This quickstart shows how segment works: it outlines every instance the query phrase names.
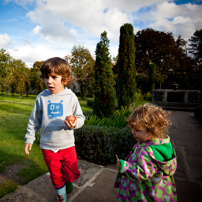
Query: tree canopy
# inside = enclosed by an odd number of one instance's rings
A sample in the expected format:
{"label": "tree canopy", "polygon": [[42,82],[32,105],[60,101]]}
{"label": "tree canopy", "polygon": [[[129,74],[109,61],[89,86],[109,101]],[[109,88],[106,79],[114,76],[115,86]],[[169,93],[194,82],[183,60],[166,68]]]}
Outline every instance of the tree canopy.
{"label": "tree canopy", "polygon": [[20,98],[22,98],[24,93],[28,96],[30,88],[30,69],[26,67],[25,63],[21,60],[13,60],[12,67],[13,71],[13,75],[12,79],[13,83],[12,87],[13,86],[15,85],[15,88],[11,90],[13,90],[14,93],[14,89],[20,94]]}
{"label": "tree canopy", "polygon": [[13,59],[10,55],[5,49],[1,49],[0,52],[0,88],[2,93],[4,93],[5,90],[7,92],[9,88],[10,82],[12,75],[12,69],[11,62]]}
{"label": "tree canopy", "polygon": [[28,95],[30,88],[30,72],[29,68],[26,67],[25,63],[21,60],[19,59],[17,60],[11,57],[9,53],[6,52],[6,50],[2,49],[0,51],[0,88],[2,92],[2,95],[5,91],[7,93],[10,89],[13,95],[16,91],[17,92],[20,94],[20,98],[22,97],[25,92],[28,97]]}
{"label": "tree canopy", "polygon": [[148,73],[149,66],[152,62],[156,64],[157,73],[166,74],[170,71],[184,71],[189,69],[190,65],[188,64],[190,59],[187,55],[186,46],[186,41],[179,36],[175,41],[172,33],[167,33],[154,30],[149,28],[144,30],[139,31],[135,36],[136,54],[136,67],[139,73],[140,72]]}
{"label": "tree canopy", "polygon": [[44,62],[45,61],[36,61],[33,65],[33,66],[30,70],[30,83],[32,91],[35,94],[37,94],[46,88],[44,81],[41,79],[40,78],[40,69]]}
{"label": "tree canopy", "polygon": [[69,55],[65,56],[66,59],[71,65],[73,73],[76,77],[80,87],[81,97],[83,99],[85,99],[87,89],[91,91],[92,91],[94,79],[93,73],[94,69],[94,64],[95,62],[89,50],[83,46],[79,46],[81,45],[77,46],[73,46],[71,53],[71,55]]}

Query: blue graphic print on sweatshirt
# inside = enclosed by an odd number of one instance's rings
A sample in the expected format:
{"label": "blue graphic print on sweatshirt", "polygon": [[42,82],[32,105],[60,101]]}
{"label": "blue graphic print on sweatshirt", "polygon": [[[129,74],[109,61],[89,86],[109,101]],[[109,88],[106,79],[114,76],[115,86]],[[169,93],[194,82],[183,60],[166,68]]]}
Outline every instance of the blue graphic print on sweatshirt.
{"label": "blue graphic print on sweatshirt", "polygon": [[60,101],[60,103],[51,103],[50,99],[48,102],[49,102],[47,112],[48,110],[48,119],[51,119],[63,116],[63,100]]}

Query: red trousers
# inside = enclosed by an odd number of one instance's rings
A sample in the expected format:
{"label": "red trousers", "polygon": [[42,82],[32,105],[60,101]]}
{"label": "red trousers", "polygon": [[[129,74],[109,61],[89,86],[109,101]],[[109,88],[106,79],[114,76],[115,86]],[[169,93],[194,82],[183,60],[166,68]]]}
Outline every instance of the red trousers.
{"label": "red trousers", "polygon": [[49,171],[51,180],[54,187],[55,188],[60,188],[63,186],[64,186],[66,180],[70,182],[73,182],[79,178],[80,174],[80,172],[78,168],[78,164],[76,151],[74,146],[69,148],[60,150],[58,152],[54,153],[53,151],[47,150],[42,149],[43,156]]}

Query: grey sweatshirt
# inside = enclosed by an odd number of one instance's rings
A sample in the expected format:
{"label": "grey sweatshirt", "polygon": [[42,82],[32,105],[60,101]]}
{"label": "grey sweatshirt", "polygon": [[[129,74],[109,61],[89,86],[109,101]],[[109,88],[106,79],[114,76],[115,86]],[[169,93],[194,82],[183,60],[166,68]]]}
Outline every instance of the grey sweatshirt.
{"label": "grey sweatshirt", "polygon": [[77,115],[77,123],[75,129],[77,129],[83,126],[85,118],[81,109],[77,96],[69,89],[65,88],[64,91],[57,94],[53,94],[47,89],[42,92],[37,96],[33,110],[28,123],[27,132],[25,136],[26,140],[26,143],[33,143],[35,139],[35,134],[41,126],[40,135],[40,148],[48,150],[53,150],[53,151],[67,148],[71,147],[75,145],[74,130],[67,127],[64,122],[66,116],[71,115]]}

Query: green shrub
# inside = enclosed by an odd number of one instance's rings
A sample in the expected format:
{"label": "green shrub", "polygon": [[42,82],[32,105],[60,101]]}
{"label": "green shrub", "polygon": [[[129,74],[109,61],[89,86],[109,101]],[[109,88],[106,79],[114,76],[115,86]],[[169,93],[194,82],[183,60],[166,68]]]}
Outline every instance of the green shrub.
{"label": "green shrub", "polygon": [[84,111],[83,113],[85,117],[90,116],[94,115],[93,114],[93,112],[91,111]]}
{"label": "green shrub", "polygon": [[[85,112],[85,123],[83,127],[79,129],[75,130],[75,139],[78,157],[84,160],[94,163],[104,165],[114,163],[116,163],[115,155],[117,154],[121,159],[125,159],[125,158],[131,150],[136,141],[134,138],[128,125],[127,119],[131,113],[134,109],[134,108],[138,106],[144,102],[141,97],[138,102],[135,102],[130,105],[129,108],[125,107],[121,107],[121,109],[115,111],[111,116],[107,118],[103,116],[101,118],[91,113]],[[140,96],[142,97],[141,91],[138,91]]]}
{"label": "green shrub", "polygon": [[87,101],[87,105],[91,107],[93,107],[94,99],[88,99]]}
{"label": "green shrub", "polygon": [[144,100],[144,96],[142,95],[142,91],[139,89],[138,88],[134,95],[135,99],[135,102],[143,102]]}
{"label": "green shrub", "polygon": [[131,113],[132,111],[126,107],[121,107],[121,109],[120,110],[116,110],[113,114],[113,115],[107,118],[103,116],[102,118],[99,117],[95,115],[87,113],[85,115],[86,117],[85,121],[85,125],[102,126],[115,127],[120,128],[124,128],[127,124],[127,119]]}
{"label": "green shrub", "polygon": [[156,77],[156,65],[153,63],[151,63],[149,67],[149,78],[150,90],[152,93],[153,89],[155,89]]}
{"label": "green shrub", "polygon": [[136,141],[132,135],[131,130],[129,127],[125,127],[121,129],[112,127],[108,127],[90,126],[84,125],[83,127],[77,130],[75,130],[75,141],[77,152],[78,157],[84,160],[94,163],[98,164],[103,165],[114,163],[116,163],[116,160],[115,155],[117,154],[121,159],[125,159],[129,152],[132,148]]}
{"label": "green shrub", "polygon": [[197,120],[202,121],[202,106],[200,106],[196,108],[195,109],[194,113]]}
{"label": "green shrub", "polygon": [[137,86],[140,90],[141,89],[143,94],[150,90],[149,87],[149,78],[148,74],[142,73],[137,73],[136,76]]}

